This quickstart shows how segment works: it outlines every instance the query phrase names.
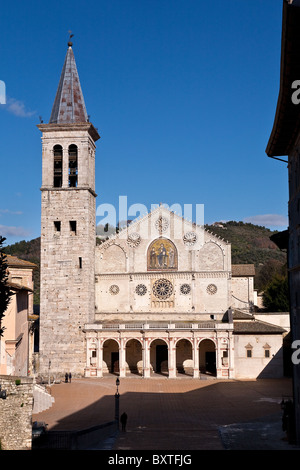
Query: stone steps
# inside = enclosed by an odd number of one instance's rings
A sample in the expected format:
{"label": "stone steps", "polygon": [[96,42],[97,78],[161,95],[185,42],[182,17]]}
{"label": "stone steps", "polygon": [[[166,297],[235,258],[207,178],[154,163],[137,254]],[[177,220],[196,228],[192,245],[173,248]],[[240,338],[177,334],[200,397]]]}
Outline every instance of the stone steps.
{"label": "stone steps", "polygon": [[33,414],[39,413],[51,407],[55,400],[46,390],[45,388],[39,385],[35,384],[33,390],[34,403],[33,410]]}

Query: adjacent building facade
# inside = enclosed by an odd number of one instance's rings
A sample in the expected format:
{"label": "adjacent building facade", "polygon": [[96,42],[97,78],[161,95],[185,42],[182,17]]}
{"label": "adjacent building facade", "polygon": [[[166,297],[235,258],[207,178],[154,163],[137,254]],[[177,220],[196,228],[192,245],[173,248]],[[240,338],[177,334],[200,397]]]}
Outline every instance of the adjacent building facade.
{"label": "adjacent building facade", "polygon": [[285,330],[279,326],[257,320],[254,315],[254,265],[231,266],[231,244],[210,233],[202,226],[189,222],[163,205],[137,220],[96,247],[95,220],[95,144],[100,136],[87,116],[71,43],[69,44],[49,124],[38,125],[42,133],[43,159],[42,183],[40,345],[40,373],[58,375],[71,371],[73,375],[100,377],[108,373],[116,373],[123,377],[130,373],[149,378],[154,373],[161,373],[173,378],[182,372],[197,379],[203,374],[224,378],[268,376],[282,376],[282,340]]}
{"label": "adjacent building facade", "polygon": [[[300,47],[300,0],[284,0],[283,5],[281,56],[280,87],[274,124],[266,150],[267,155],[282,162],[277,164],[286,163],[288,168],[289,196],[288,206],[289,212],[289,231],[280,235],[279,241],[288,251],[288,265],[290,296],[290,318],[292,342],[300,340],[300,206],[300,106],[299,101],[300,67],[299,63]],[[300,367],[299,363],[293,363],[294,395],[294,400],[298,445],[300,442]]]}
{"label": "adjacent building facade", "polygon": [[0,337],[0,375],[14,375],[27,376],[32,366],[33,340],[33,332],[31,332],[31,326],[33,311],[33,270],[37,267],[32,263],[19,259],[14,256],[6,255],[8,267],[8,284],[12,293],[11,299],[3,318],[2,326],[4,327],[4,332],[2,337]]}

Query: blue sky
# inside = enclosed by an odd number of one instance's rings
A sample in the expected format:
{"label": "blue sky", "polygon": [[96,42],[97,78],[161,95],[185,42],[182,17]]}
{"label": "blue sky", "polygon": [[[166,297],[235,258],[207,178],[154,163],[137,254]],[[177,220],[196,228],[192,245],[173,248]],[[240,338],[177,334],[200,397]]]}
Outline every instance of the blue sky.
{"label": "blue sky", "polygon": [[101,0],[85,2],[81,0],[41,2],[29,0],[6,2],[1,5],[0,27],[1,79],[6,84],[6,104],[0,104],[1,154],[0,233],[7,238],[6,244],[40,237],[41,134],[37,127],[40,115],[48,123],[67,47],[69,29],[74,34],[73,47],[88,114],[101,136],[96,153],[96,178],[97,206],[108,202],[118,208],[119,196],[126,196],[128,206],[139,202],[147,207],[162,202],[169,205],[204,204],[204,222],[209,224],[221,220],[249,221],[281,230],[287,227],[288,176],[286,164],[266,157],[265,150],[273,125],[279,88],[282,0],[214,0]]}

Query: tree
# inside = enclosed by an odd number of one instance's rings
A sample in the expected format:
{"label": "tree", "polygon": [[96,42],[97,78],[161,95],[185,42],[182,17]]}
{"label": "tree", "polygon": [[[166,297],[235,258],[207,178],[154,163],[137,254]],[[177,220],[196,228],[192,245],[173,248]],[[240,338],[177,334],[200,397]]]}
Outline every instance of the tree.
{"label": "tree", "polygon": [[263,302],[266,309],[270,312],[289,312],[289,301],[288,276],[281,276],[277,273],[267,287],[263,295]]}
{"label": "tree", "polygon": [[4,315],[5,311],[6,311],[12,296],[13,295],[8,285],[8,269],[7,258],[3,250],[3,244],[6,239],[0,235],[0,337],[3,336],[4,329],[6,329],[2,326],[2,322]]}

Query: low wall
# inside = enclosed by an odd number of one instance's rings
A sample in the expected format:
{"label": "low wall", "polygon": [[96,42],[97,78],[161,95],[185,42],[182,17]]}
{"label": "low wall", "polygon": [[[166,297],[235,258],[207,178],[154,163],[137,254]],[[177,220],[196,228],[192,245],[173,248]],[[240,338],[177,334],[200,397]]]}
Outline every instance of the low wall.
{"label": "low wall", "polygon": [[40,438],[33,441],[33,450],[44,449],[74,450],[88,450],[97,449],[101,443],[116,433],[118,429],[117,420],[86,429],[78,431],[48,431]]}
{"label": "low wall", "polygon": [[[10,376],[0,375],[0,383],[2,391],[6,389],[6,399],[0,399],[0,436],[1,450],[31,450],[32,446],[32,421],[33,399],[33,379],[28,377]],[[16,380],[20,380],[20,384],[16,385]]]}

